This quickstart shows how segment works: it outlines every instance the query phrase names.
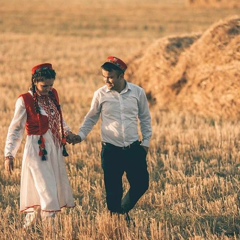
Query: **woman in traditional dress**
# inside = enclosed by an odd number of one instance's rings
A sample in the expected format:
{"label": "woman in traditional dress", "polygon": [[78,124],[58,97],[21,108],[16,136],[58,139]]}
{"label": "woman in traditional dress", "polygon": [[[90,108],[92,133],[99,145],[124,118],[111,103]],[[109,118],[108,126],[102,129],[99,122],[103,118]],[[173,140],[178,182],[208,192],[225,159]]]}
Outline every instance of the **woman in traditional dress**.
{"label": "woman in traditional dress", "polygon": [[22,163],[21,183],[20,194],[20,211],[26,213],[24,228],[30,225],[41,215],[42,221],[49,217],[52,217],[64,207],[75,207],[72,189],[70,185],[66,169],[65,161],[64,157],[68,155],[65,147],[66,143],[66,135],[71,133],[70,129],[64,121],[62,115],[57,92],[53,87],[56,74],[50,63],[43,63],[32,68],[32,84],[30,89],[27,93],[20,95],[16,102],[14,116],[9,127],[5,147],[5,169],[11,174],[14,167],[14,159],[23,138],[25,128],[27,134]]}

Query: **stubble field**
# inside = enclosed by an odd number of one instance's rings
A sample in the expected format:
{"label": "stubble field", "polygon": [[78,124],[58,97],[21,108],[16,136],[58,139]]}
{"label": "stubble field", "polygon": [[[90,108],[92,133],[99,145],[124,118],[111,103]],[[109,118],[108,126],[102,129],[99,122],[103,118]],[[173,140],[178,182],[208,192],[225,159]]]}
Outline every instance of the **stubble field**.
{"label": "stubble field", "polygon": [[[204,32],[214,22],[226,17],[239,13],[239,9],[225,8],[212,9],[208,8],[191,8],[182,0],[148,0],[135,1],[117,0],[113,2],[105,0],[99,1],[95,0],[43,1],[36,0],[32,1],[0,0],[0,87],[1,93],[0,110],[1,148],[2,162],[0,174],[0,239],[70,239],[93,240],[130,240],[211,239],[239,239],[240,224],[239,203],[240,129],[238,121],[222,121],[184,114],[175,114],[170,112],[152,111],[153,136],[148,156],[148,163],[150,175],[150,188],[131,213],[136,225],[128,227],[123,219],[110,218],[106,209],[104,185],[100,159],[101,143],[99,123],[85,141],[75,146],[68,145],[69,157],[65,160],[77,207],[62,212],[51,226],[36,225],[26,231],[22,229],[24,215],[19,214],[19,197],[21,162],[24,145],[24,139],[18,152],[15,164],[15,170],[12,176],[8,176],[4,170],[4,148],[7,132],[14,110],[15,101],[20,94],[27,91],[31,81],[31,68],[42,62],[51,62],[57,73],[55,86],[58,90],[65,120],[76,134],[89,107],[94,91],[103,84],[99,68],[108,55],[117,55],[129,64],[132,58],[159,38],[179,34]],[[129,188],[124,177],[124,187]]]}

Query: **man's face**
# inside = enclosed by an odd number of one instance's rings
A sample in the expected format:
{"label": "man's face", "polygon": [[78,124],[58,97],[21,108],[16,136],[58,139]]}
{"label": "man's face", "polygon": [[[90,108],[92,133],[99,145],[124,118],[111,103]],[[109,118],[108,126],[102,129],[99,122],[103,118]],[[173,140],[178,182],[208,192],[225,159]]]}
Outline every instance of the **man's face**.
{"label": "man's face", "polygon": [[109,72],[103,69],[102,68],[102,73],[103,79],[105,83],[109,90],[115,90],[117,91],[121,86],[121,79],[122,81],[121,75],[119,76],[116,71],[112,70],[114,71]]}

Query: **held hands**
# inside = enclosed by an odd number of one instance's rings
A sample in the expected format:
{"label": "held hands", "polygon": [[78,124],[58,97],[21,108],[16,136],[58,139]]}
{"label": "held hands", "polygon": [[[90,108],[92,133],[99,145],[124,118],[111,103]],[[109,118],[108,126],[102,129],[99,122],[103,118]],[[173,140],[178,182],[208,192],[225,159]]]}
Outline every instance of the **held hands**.
{"label": "held hands", "polygon": [[14,169],[14,157],[10,156],[6,157],[5,158],[5,170],[11,175]]}
{"label": "held hands", "polygon": [[70,144],[74,145],[81,142],[81,137],[78,135],[73,133],[69,133],[66,137],[67,142]]}

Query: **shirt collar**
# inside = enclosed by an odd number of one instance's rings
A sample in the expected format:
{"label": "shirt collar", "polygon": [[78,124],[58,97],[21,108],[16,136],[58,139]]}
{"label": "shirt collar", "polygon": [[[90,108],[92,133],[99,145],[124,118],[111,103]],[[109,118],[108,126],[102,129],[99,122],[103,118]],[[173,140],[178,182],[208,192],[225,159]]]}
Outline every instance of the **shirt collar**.
{"label": "shirt collar", "polygon": [[[124,93],[128,91],[129,90],[131,90],[131,86],[126,80],[126,85],[124,89],[123,89],[121,93]],[[105,91],[107,92],[109,92],[112,91],[108,89],[107,86],[105,86]]]}

